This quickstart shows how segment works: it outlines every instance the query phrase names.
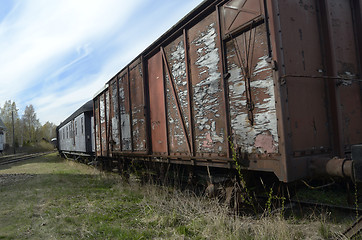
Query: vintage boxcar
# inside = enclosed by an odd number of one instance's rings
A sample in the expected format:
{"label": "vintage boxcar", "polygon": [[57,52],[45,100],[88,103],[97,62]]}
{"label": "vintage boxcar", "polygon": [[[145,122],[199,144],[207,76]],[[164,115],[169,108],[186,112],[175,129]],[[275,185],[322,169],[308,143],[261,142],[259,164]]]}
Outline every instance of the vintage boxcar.
{"label": "vintage boxcar", "polygon": [[56,130],[57,134],[57,139],[58,149],[61,154],[66,156],[70,155],[85,156],[93,156],[95,147],[94,142],[94,131],[93,123],[94,125],[93,114],[93,102],[91,99],[77,110],[70,116],[59,125]]}
{"label": "vintage boxcar", "polygon": [[236,162],[246,170],[272,172],[283,182],[289,182],[317,174],[325,174],[350,177],[361,181],[362,105],[361,88],[362,37],[361,0],[302,0],[298,1],[280,0],[206,0],[176,24],[106,83],[105,88],[94,97],[94,108],[96,155],[101,160],[137,158],[142,160],[194,166],[203,166],[232,169]]}

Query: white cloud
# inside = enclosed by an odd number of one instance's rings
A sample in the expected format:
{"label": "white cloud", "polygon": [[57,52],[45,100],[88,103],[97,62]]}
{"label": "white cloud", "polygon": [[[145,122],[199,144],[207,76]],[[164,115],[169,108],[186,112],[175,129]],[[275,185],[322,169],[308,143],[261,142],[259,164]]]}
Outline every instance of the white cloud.
{"label": "white cloud", "polygon": [[180,0],[170,2],[166,0],[134,0],[130,1],[118,0],[63,0],[59,1],[37,0],[30,1],[18,1],[5,18],[1,18],[0,29],[0,106],[8,99],[15,101],[22,112],[26,105],[33,104],[41,122],[51,121],[57,124],[63,120],[81,105],[92,98],[94,94],[115,74],[185,14],[202,0],[195,0],[184,2]]}

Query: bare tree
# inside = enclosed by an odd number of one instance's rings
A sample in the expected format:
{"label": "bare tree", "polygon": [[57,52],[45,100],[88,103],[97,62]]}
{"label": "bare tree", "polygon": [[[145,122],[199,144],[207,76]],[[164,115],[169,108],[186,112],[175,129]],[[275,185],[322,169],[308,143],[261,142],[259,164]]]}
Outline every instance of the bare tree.
{"label": "bare tree", "polygon": [[39,132],[41,125],[39,121],[36,117],[36,114],[34,108],[32,104],[26,106],[23,117],[22,116],[24,127],[24,137],[27,143],[28,142],[33,142],[39,140],[40,136]]}
{"label": "bare tree", "polygon": [[41,137],[46,140],[49,141],[53,138],[57,137],[56,136],[56,125],[52,123],[47,121],[41,128],[40,133]]}

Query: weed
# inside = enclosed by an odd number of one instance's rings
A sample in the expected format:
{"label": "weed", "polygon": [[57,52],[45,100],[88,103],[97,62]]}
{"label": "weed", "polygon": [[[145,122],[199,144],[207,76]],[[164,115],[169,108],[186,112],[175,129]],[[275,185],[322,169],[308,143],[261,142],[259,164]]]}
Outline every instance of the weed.
{"label": "weed", "polygon": [[357,184],[358,183],[354,182],[354,202],[356,214],[356,221],[358,220],[359,216],[359,211],[358,196],[358,189]]}
{"label": "weed", "polygon": [[330,231],[330,226],[327,224],[326,223],[324,219],[322,219],[319,226],[318,230],[320,234],[323,238],[324,239],[330,239],[332,236],[331,229]]}
{"label": "weed", "polygon": [[193,232],[189,229],[190,228],[184,225],[180,225],[182,226],[178,226],[176,229],[177,232],[182,235],[189,237],[193,235]]}
{"label": "weed", "polygon": [[269,191],[268,199],[266,203],[266,207],[267,211],[269,214],[270,216],[271,214],[271,205],[273,197],[273,188],[270,188],[270,193]]}
{"label": "weed", "polygon": [[241,183],[242,189],[244,190],[246,198],[243,194],[241,194],[241,198],[243,202],[253,207],[255,213],[256,211],[256,210],[253,199],[247,187],[247,184],[242,173],[242,168],[238,162],[237,154],[233,143],[229,137],[228,139],[232,153],[232,157],[235,164],[236,170],[237,170],[239,179]]}
{"label": "weed", "polygon": [[269,217],[272,213],[271,208],[272,210],[272,201],[274,200],[281,201],[281,206],[280,217],[282,218],[284,217],[285,203],[286,198],[284,196],[280,197],[276,195],[273,195],[273,187],[271,187],[269,192],[268,194],[268,198],[266,203],[266,207],[265,208],[267,212],[269,215]]}

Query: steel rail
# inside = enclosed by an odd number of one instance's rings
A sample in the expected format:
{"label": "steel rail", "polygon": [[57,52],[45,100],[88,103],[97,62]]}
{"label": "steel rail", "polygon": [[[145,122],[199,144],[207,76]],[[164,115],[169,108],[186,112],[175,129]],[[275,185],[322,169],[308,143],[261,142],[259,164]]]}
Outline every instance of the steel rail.
{"label": "steel rail", "polygon": [[49,152],[39,153],[32,154],[22,155],[13,155],[6,157],[0,158],[0,165],[5,165],[22,161],[38,157],[52,153],[53,151]]}

